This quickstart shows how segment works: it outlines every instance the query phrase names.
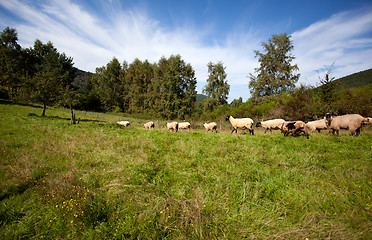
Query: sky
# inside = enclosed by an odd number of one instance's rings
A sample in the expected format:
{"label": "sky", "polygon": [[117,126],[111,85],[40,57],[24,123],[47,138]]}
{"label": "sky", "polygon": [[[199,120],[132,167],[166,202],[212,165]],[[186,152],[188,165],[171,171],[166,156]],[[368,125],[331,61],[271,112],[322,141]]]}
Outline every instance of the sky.
{"label": "sky", "polygon": [[330,69],[333,77],[338,78],[372,68],[372,0],[291,0],[287,1],[267,0],[192,0],[185,1],[169,0],[6,0],[0,0],[0,25],[2,31],[8,26],[17,30],[20,45],[24,48],[33,47],[34,41],[38,39],[45,43],[50,41],[58,50],[73,58],[74,66],[85,71],[94,72],[96,68],[104,66],[115,57],[122,63],[126,61],[130,63],[136,58],[156,63],[163,57],[179,54],[185,62],[191,64],[196,73],[198,94],[203,92],[208,76],[207,64],[222,62],[225,67],[226,79],[230,87],[229,102],[240,97],[245,101],[251,96],[248,86],[250,73],[256,75],[255,70],[259,65],[254,50],[263,51],[262,43],[267,41],[275,34],[287,33],[291,38],[294,48],[291,54],[296,57],[293,64],[297,64],[301,75],[297,85],[317,86],[325,71]]}

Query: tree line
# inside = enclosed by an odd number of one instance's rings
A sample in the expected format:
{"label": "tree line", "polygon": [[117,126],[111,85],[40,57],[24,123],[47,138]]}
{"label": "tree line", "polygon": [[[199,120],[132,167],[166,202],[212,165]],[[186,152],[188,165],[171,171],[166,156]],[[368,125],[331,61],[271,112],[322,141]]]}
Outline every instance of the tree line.
{"label": "tree line", "polygon": [[[8,27],[1,33],[0,68],[2,97],[8,97],[21,101],[35,102],[44,104],[43,116],[47,105],[61,105],[88,110],[105,111],[118,111],[133,114],[145,114],[162,117],[169,119],[176,118],[184,119],[193,115],[196,107],[196,82],[195,72],[191,65],[183,60],[180,55],[173,55],[167,58],[163,57],[156,63],[136,59],[130,64],[125,61],[121,64],[115,56],[106,66],[98,67],[95,72],[82,87],[73,83],[76,77],[77,69],[73,67],[73,60],[57,50],[50,41],[46,44],[37,39],[32,48],[23,49],[18,43],[18,36],[16,30]],[[229,90],[222,61],[216,64],[209,63],[210,73],[210,79],[205,91],[214,100],[212,105],[226,104]]]}
{"label": "tree line", "polygon": [[263,51],[253,51],[261,66],[253,70],[256,74],[249,74],[249,88],[252,96],[243,104],[242,98],[234,99],[229,105],[227,101],[230,87],[227,81],[227,74],[223,62],[207,63],[208,79],[203,91],[207,98],[201,103],[196,101],[196,85],[197,81],[194,70],[190,64],[185,62],[180,55],[172,55],[168,58],[162,57],[158,62],[152,63],[135,59],[131,64],[125,61],[121,63],[115,57],[104,66],[96,68],[96,72],[88,76],[82,81],[78,81],[80,71],[73,66],[73,59],[58,51],[51,42],[44,43],[36,39],[33,47],[23,49],[18,43],[17,30],[7,27],[1,32],[0,65],[0,97],[13,99],[17,101],[42,104],[44,117],[47,105],[57,105],[71,108],[72,118],[74,109],[100,111],[113,111],[141,115],[145,117],[159,117],[167,119],[180,119],[191,118],[207,120],[221,118],[228,114],[240,117],[248,116],[256,119],[277,117],[293,119],[311,120],[327,112],[344,113],[351,111],[362,114],[371,114],[371,106],[362,102],[370,100],[371,93],[370,86],[362,90],[355,91],[351,90],[338,91],[329,70],[321,79],[319,88],[301,86],[296,88],[295,86],[300,76],[298,66],[292,62],[296,58],[291,53],[293,46],[290,35],[284,34],[274,35],[266,42],[262,43]]}

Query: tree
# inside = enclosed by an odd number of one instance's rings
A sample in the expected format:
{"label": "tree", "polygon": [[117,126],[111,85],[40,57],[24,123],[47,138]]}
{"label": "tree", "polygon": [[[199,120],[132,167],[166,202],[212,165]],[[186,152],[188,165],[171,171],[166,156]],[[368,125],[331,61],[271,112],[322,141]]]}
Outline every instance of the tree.
{"label": "tree", "polygon": [[128,89],[127,97],[128,99],[128,111],[132,113],[142,113],[149,110],[149,95],[148,91],[151,80],[154,76],[153,65],[148,62],[147,60],[143,62],[136,58],[133,63],[130,64],[127,70],[126,75],[125,88]]}
{"label": "tree", "polygon": [[208,70],[209,76],[207,80],[207,84],[203,90],[203,93],[205,93],[209,99],[206,100],[206,103],[209,107],[206,108],[215,108],[211,105],[215,105],[217,106],[226,104],[228,95],[229,94],[230,86],[225,79],[226,79],[227,75],[225,71],[225,67],[224,67],[222,62],[219,62],[216,64],[211,63],[213,62],[209,62],[207,66],[208,66]]}
{"label": "tree", "polygon": [[117,58],[114,57],[107,65],[96,69],[96,73],[94,77],[95,86],[98,94],[103,104],[106,111],[112,110],[120,105],[119,101],[121,92],[122,91],[121,86],[120,78],[119,77],[121,73],[121,66]]}
{"label": "tree", "polygon": [[[318,109],[321,115],[322,114],[323,115],[327,113],[333,112],[333,110],[334,110],[332,106],[336,99],[336,91],[338,87],[339,89],[339,84],[335,81],[335,77],[332,77],[332,68],[334,64],[333,62],[333,64],[329,66],[325,66],[321,70],[317,70],[318,73],[319,83],[318,91],[317,91],[319,99],[320,100]],[[324,77],[321,77],[320,74],[324,74]]]}
{"label": "tree", "polygon": [[274,35],[269,39],[267,43],[261,43],[264,49],[263,53],[255,50],[255,57],[257,57],[261,67],[255,69],[257,76],[250,74],[249,88],[253,98],[275,95],[288,91],[293,91],[296,83],[301,75],[294,73],[299,70],[297,64],[291,65],[292,61],[296,58],[290,53],[293,49],[291,38],[291,36],[285,33],[278,35]]}
{"label": "tree", "polygon": [[44,44],[39,40],[36,40],[34,44],[34,48],[28,50],[34,59],[35,74],[28,80],[27,88],[30,93],[30,97],[37,101],[41,102],[44,106],[42,116],[45,116],[46,109],[46,105],[55,103],[60,100],[65,95],[66,89],[69,89],[75,75],[76,71],[73,67],[72,58],[58,52],[51,42]]}
{"label": "tree", "polygon": [[149,98],[149,102],[155,112],[169,119],[177,117],[183,119],[187,116],[191,115],[193,111],[196,98],[196,82],[195,73],[190,64],[187,64],[182,60],[180,55],[172,55],[167,59],[163,57],[161,58],[155,68],[154,78],[152,79],[149,90],[151,94]]}
{"label": "tree", "polygon": [[234,99],[230,104],[231,107],[234,108],[239,107],[243,102],[243,101],[242,97],[239,97],[239,99]]}
{"label": "tree", "polygon": [[0,86],[6,89],[6,91],[12,93],[16,92],[21,86],[23,79],[25,75],[25,62],[23,56],[23,52],[21,47],[18,43],[18,35],[16,30],[8,27],[2,31],[0,38],[1,45],[0,46]]}

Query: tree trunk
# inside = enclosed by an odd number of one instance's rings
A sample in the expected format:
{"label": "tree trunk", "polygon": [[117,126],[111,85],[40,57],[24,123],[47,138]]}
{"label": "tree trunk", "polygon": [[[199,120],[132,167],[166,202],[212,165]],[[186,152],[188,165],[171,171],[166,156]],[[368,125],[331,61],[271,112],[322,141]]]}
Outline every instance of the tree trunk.
{"label": "tree trunk", "polygon": [[43,110],[42,116],[44,117],[45,116],[46,108],[46,101],[43,101],[43,107],[44,105]]}
{"label": "tree trunk", "polygon": [[76,124],[76,120],[75,115],[73,111],[72,105],[70,105],[71,115],[71,124]]}

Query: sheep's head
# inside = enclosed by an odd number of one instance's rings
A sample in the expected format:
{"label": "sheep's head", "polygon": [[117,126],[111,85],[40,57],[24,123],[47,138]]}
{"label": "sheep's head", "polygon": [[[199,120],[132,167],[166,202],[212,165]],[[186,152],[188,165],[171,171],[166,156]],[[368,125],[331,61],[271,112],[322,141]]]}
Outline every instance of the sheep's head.
{"label": "sheep's head", "polygon": [[287,122],[283,123],[283,124],[281,128],[282,133],[284,133],[288,132],[292,129],[295,129],[295,125],[294,127],[295,122]]}
{"label": "sheep's head", "polygon": [[334,117],[335,116],[329,113],[326,113],[325,117],[323,118],[327,121],[326,122],[327,127],[331,125],[330,124],[332,120]]}
{"label": "sheep's head", "polygon": [[231,116],[227,116],[225,120],[228,121],[229,121]]}
{"label": "sheep's head", "polygon": [[256,127],[260,127],[261,126],[261,122],[257,122]]}
{"label": "sheep's head", "polygon": [[325,117],[323,118],[327,120],[327,121],[331,121],[333,118],[335,116],[329,113],[326,113]]}

